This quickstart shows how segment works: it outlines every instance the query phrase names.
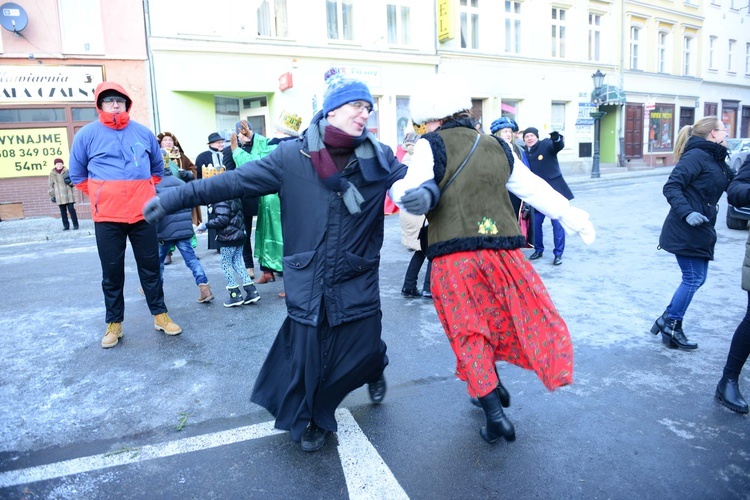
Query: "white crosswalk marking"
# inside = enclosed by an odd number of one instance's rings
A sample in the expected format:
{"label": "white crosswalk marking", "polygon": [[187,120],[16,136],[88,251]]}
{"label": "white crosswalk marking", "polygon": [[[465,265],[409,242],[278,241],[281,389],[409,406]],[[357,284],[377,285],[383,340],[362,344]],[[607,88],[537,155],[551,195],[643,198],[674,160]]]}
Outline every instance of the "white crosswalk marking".
{"label": "white crosswalk marking", "polygon": [[[58,478],[198,451],[270,436],[285,432],[275,429],[272,421],[224,431],[186,438],[154,445],[149,445],[120,452],[95,455],[39,466],[0,473],[0,488],[4,488]],[[339,428],[337,435],[339,443],[338,452],[340,456],[350,498],[355,499],[387,498],[392,499],[408,498],[387,466],[362,431],[348,410],[342,408],[336,412]]]}

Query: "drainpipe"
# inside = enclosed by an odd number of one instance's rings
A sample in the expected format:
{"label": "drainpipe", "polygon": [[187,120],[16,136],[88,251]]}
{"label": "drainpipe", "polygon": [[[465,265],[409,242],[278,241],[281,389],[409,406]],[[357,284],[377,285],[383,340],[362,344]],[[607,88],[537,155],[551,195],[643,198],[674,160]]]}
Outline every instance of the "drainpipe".
{"label": "drainpipe", "polygon": [[155,71],[153,59],[153,55],[150,42],[151,34],[149,2],[149,0],[143,0],[144,12],[145,30],[147,52],[149,71],[150,89],[150,93],[153,117],[154,130],[158,133],[161,129],[159,120],[158,103],[156,96],[156,92]]}
{"label": "drainpipe", "polygon": [[[621,49],[619,75],[619,87],[625,95],[624,86],[624,74],[625,54],[626,32],[626,19],[625,15],[626,11],[625,6],[627,0],[621,0]],[[618,140],[619,151],[618,160],[619,166],[624,168],[626,165],[625,156],[624,131],[626,119],[626,111],[627,102],[620,107],[620,114]]]}

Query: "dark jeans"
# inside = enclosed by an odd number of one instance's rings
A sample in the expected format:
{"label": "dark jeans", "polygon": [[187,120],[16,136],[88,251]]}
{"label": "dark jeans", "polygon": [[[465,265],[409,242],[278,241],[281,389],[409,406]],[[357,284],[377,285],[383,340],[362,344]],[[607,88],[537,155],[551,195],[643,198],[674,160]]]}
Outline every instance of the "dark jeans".
{"label": "dark jeans", "polygon": [[124,297],[123,290],[125,278],[125,254],[128,238],[131,245],[137,266],[137,270],[150,312],[154,315],[167,312],[160,273],[160,267],[156,227],[143,221],[132,224],[109,222],[95,222],[95,234],[102,270],[102,286],[106,311],[106,323],[122,322],[124,318]]}
{"label": "dark jeans", "polygon": [[[408,289],[412,289],[416,288],[419,272],[427,256],[421,250],[416,250],[413,255],[406,272],[403,288]],[[430,289],[430,283],[431,261],[428,260],[428,263],[424,279],[424,285],[423,289],[429,291]]]}
{"label": "dark jeans", "polygon": [[[535,252],[542,253],[544,252],[543,232],[542,228],[545,217],[545,215],[537,210],[534,215],[534,233],[533,237]],[[555,256],[562,256],[565,248],[565,232],[560,222],[554,219],[551,219],[551,223],[553,228],[553,234],[554,248],[553,252]]]}
{"label": "dark jeans", "polygon": [[669,319],[682,320],[695,293],[706,281],[709,259],[697,257],[689,257],[676,255],[677,262],[681,269],[682,273],[682,279],[681,283],[675,292],[667,309]]}
{"label": "dark jeans", "polygon": [[738,378],[744,365],[750,354],[750,292],[748,292],[748,306],[744,317],[738,326],[733,336],[723,374],[730,378]]}
{"label": "dark jeans", "polygon": [[73,201],[71,203],[59,205],[60,212],[63,225],[65,229],[69,229],[69,223],[67,215],[67,212],[70,212],[70,216],[72,220],[74,229],[78,229],[79,225],[76,211],[75,210]]}
{"label": "dark jeans", "polygon": [[244,264],[247,269],[253,269],[254,267],[253,253],[251,244],[252,238],[252,224],[253,216],[248,217],[244,217],[245,228],[247,236],[244,245],[243,254]]}

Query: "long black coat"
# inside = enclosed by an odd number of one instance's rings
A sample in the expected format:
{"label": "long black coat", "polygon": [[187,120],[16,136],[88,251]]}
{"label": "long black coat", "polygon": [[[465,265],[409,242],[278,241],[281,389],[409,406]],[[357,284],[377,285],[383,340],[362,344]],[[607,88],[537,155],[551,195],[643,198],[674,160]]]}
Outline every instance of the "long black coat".
{"label": "long black coat", "polygon": [[[250,195],[246,195],[241,198],[243,213],[245,217],[252,217],[258,215],[258,196]],[[232,155],[231,147],[226,147],[222,149],[223,163],[227,171],[234,170],[237,168]],[[251,152],[253,143],[252,140],[240,147],[249,153]]]}
{"label": "long black coat", "polygon": [[[192,210],[187,208],[166,216],[157,224],[157,236],[160,241],[176,241],[190,238],[194,235],[192,221]],[[165,169],[165,175],[156,187],[156,192],[159,196],[163,195],[166,190],[185,185],[185,182],[171,175],[166,173],[168,169]]]}
{"label": "long black coat", "polygon": [[564,140],[562,134],[559,141],[555,142],[548,138],[539,141],[532,147],[528,149],[527,156],[528,163],[532,172],[543,179],[554,189],[569,200],[573,199],[574,195],[564,179],[561,171],[557,157],[558,152],[564,148]]}
{"label": "long black coat", "polygon": [[[715,148],[705,139],[694,136],[689,138],[684,152],[675,166],[663,188],[663,193],[671,207],[664,222],[659,240],[659,247],[673,254],[688,257],[698,257],[713,260],[714,249],[717,238],[715,228],[718,210],[718,201],[728,186],[731,179],[731,173],[723,158],[719,159],[701,147]],[[710,220],[698,226],[692,226],[686,222],[686,217],[692,212],[698,212]]]}
{"label": "long black coat", "polygon": [[328,323],[332,326],[374,315],[380,311],[379,279],[380,250],[382,246],[384,229],[384,201],[386,192],[395,181],[405,176],[407,167],[398,162],[389,146],[381,144],[388,171],[364,173],[356,157],[352,156],[342,175],[358,189],[364,199],[359,215],[350,214],[343,201],[343,193],[329,190],[317,175],[310,158],[306,135],[301,138],[282,142],[268,155],[257,161],[247,163],[240,168],[211,178],[189,183],[182,188],[167,191],[161,201],[168,212],[200,204],[208,204],[225,199],[278,193],[280,198],[284,249],[283,265],[288,314],[294,321],[313,326],[321,321],[321,307],[325,306]]}

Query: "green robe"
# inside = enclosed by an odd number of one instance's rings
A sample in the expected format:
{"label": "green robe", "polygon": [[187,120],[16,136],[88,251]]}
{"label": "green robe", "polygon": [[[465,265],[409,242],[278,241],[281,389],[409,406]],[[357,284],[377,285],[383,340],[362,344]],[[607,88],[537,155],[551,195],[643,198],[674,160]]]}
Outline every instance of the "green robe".
{"label": "green robe", "polygon": [[[262,267],[278,272],[283,272],[283,242],[280,211],[280,201],[277,194],[269,194],[259,198],[257,220],[256,224],[254,256]],[[256,133],[250,154],[239,147],[231,153],[235,164],[239,166],[249,161],[256,161],[269,153],[276,147],[267,145],[268,139]]]}

